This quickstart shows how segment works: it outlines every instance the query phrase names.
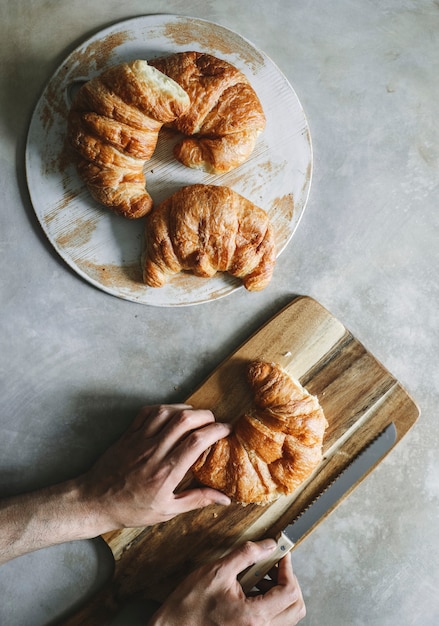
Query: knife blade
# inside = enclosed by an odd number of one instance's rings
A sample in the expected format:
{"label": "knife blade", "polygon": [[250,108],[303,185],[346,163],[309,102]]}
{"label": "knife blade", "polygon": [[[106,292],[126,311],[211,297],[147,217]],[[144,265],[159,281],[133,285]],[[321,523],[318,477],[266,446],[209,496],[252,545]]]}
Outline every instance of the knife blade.
{"label": "knife blade", "polygon": [[285,554],[289,552],[299,540],[312,529],[318,522],[332,511],[343,496],[390,450],[396,441],[397,431],[393,421],[351,461],[329,485],[310,505],[299,514],[297,518],[276,537],[277,547],[269,557],[251,566],[240,577],[240,584],[245,592],[250,591]]}

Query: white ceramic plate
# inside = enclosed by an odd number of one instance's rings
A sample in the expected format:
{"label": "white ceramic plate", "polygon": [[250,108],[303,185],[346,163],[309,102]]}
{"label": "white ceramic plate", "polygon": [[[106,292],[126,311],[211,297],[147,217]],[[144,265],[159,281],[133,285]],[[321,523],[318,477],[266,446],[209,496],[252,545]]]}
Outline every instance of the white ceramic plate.
{"label": "white ceramic plate", "polygon": [[26,169],[28,185],[34,209],[44,231],[57,252],[82,277],[100,289],[117,297],[149,305],[164,306],[194,305],[224,296],[241,287],[240,281],[224,274],[205,280],[183,272],[162,288],[149,288],[142,283],[140,261],[143,245],[143,220],[129,221],[114,215],[93,200],[66,156],[65,143],[67,116],[73,91],[79,82],[92,78],[111,65],[138,58],[147,59],[187,50],[202,51],[227,60],[246,74],[261,101],[267,120],[265,132],[259,137],[254,152],[246,163],[225,175],[215,176],[184,167],[172,157],[173,135],[162,131],[155,153],[145,167],[148,190],[156,204],[184,185],[199,183],[229,186],[268,212],[275,229],[278,256],[290,240],[300,220],[308,198],[312,172],[312,150],[309,129],[302,107],[292,87],[278,68],[266,55],[241,36],[221,26],[204,20],[172,15],[153,15],[126,20],[99,32],[72,52],[53,75],[36,106],[29,129],[26,150]]}

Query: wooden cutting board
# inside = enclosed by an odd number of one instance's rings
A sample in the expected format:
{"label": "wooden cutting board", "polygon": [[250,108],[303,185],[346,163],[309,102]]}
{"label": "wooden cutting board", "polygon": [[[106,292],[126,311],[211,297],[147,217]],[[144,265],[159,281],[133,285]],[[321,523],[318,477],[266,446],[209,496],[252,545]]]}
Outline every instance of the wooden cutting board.
{"label": "wooden cutting board", "polygon": [[[111,582],[66,623],[70,625],[107,624],[128,601],[141,598],[162,601],[189,572],[200,564],[218,558],[245,540],[272,536],[293,520],[357,454],[361,449],[393,421],[397,429],[397,443],[417,420],[420,410],[400,384],[344,326],[316,301],[308,297],[298,297],[283,309],[222,363],[186,401],[197,408],[211,408],[219,421],[234,421],[253,403],[245,377],[245,369],[250,360],[259,359],[276,362],[319,398],[329,424],[325,437],[323,462],[311,478],[293,495],[266,506],[250,505],[245,507],[233,504],[229,507],[213,506],[178,516],[168,522],[144,529],[126,529],[103,536],[115,556],[115,571]],[[184,482],[189,485],[192,479],[189,475]]]}

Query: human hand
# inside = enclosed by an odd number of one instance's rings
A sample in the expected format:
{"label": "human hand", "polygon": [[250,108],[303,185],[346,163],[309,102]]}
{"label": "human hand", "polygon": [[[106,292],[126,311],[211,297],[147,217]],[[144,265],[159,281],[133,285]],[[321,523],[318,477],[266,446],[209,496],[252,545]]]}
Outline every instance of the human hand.
{"label": "human hand", "polygon": [[229,498],[216,490],[208,488],[189,489],[176,494],[175,490],[196,459],[211,445],[230,433],[230,426],[216,421],[210,410],[195,410],[187,405],[159,405],[144,407],[129,428],[116,443],[103,454],[89,471],[78,479],[81,491],[87,508],[97,515],[100,534],[119,528],[145,526],[168,520],[178,514],[214,503],[230,504]]}
{"label": "human hand", "polygon": [[286,555],[279,563],[271,583],[267,580],[261,581],[264,592],[246,597],[237,578],[238,574],[249,566],[266,557],[276,546],[275,540],[265,540],[256,543],[248,542],[215,563],[202,566],[190,574],[175,590],[148,623],[148,626],[235,626],[243,625],[262,626],[294,626],[305,617],[306,610],[299,584],[293,572],[290,555]]}

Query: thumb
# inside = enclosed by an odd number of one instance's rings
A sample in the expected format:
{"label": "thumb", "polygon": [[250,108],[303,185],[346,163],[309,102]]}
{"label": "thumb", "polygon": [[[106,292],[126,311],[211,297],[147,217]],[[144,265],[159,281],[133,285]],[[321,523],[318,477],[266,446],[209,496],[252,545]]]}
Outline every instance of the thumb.
{"label": "thumb", "polygon": [[231,502],[230,498],[221,492],[210,488],[197,488],[186,490],[176,495],[175,499],[178,504],[179,509],[179,513],[201,508],[205,507],[212,504],[229,505]]}

